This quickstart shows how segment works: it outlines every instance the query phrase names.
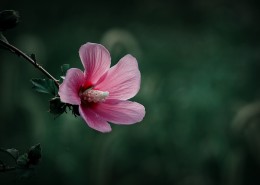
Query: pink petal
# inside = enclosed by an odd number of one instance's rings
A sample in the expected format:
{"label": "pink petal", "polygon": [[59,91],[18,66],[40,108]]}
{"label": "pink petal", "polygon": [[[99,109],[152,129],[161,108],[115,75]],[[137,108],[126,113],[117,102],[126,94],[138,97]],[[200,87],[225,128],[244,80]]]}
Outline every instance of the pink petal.
{"label": "pink petal", "polygon": [[140,79],[141,77],[140,72],[138,68],[138,64],[136,60],[133,56],[129,55],[126,55],[114,66],[109,70],[104,80],[100,82],[99,81],[95,87],[95,89],[96,89],[109,92],[109,96],[108,99],[115,99],[126,100],[136,95],[140,88]]}
{"label": "pink petal", "polygon": [[86,79],[94,85],[106,71],[108,71],[109,68],[111,64],[111,60],[110,55],[106,48],[103,46],[99,44],[92,43],[88,43],[83,45],[82,45],[79,50],[79,54],[83,65],[85,69],[85,71]]}
{"label": "pink petal", "polygon": [[90,127],[98,131],[103,132],[110,132],[112,130],[110,125],[102,118],[94,112],[90,109],[92,108],[85,107],[81,105],[79,107],[79,112],[81,116],[85,121],[88,125]]}
{"label": "pink petal", "polygon": [[79,69],[75,68],[72,68],[68,70],[65,78],[63,82],[59,87],[59,91],[58,93],[62,102],[67,103],[74,105],[79,105],[81,102],[79,95],[79,93],[78,95],[81,86],[84,82],[84,76],[83,72]]}
{"label": "pink petal", "polygon": [[104,119],[110,122],[118,124],[131,124],[142,121],[142,118],[143,120],[145,114],[145,110],[144,106],[138,103],[129,101],[121,100],[106,100],[105,102],[97,104],[97,106],[93,107],[93,111],[94,111]]}

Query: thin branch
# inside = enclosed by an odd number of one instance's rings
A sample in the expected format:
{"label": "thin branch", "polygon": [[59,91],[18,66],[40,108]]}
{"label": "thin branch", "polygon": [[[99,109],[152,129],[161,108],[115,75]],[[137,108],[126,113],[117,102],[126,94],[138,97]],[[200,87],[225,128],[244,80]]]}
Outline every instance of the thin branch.
{"label": "thin branch", "polygon": [[14,46],[8,43],[7,43],[0,39],[0,44],[2,45],[7,49],[18,56],[23,58],[29,62],[35,67],[38,69],[45,75],[50,79],[54,80],[56,86],[59,87],[59,83],[57,79],[56,79],[47,71],[40,65],[34,60],[23,52]]}

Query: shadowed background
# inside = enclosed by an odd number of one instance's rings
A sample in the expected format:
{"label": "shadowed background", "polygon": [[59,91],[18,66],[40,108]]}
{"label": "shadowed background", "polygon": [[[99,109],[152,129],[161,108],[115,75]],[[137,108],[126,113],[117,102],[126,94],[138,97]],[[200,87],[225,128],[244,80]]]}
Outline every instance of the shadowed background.
{"label": "shadowed background", "polygon": [[81,118],[75,118],[69,113],[54,119],[48,112],[48,101],[50,96],[36,93],[31,88],[30,79],[45,77],[28,63],[4,50],[0,50],[0,82],[1,86],[0,97],[1,110],[0,115],[0,148],[16,148],[25,152],[30,145],[41,143],[43,150],[43,157],[32,178],[16,181],[15,174],[0,174],[0,184],[43,184],[140,185],[163,184],[190,185],[243,185],[260,184],[260,86],[259,82],[260,74],[260,28],[259,24],[260,14],[259,10],[260,6],[258,0],[235,0],[161,1],[157,0],[93,1],[38,1],[28,0],[13,2],[5,0],[1,2],[1,9],[13,9],[20,12],[21,21],[18,27],[5,33],[10,43],[29,54],[34,53],[38,62],[57,78],[60,74],[60,66],[65,63],[83,69],[78,54],[79,47],[86,42],[102,43],[111,53],[113,65],[126,54],[130,53],[137,58],[142,76],[141,91],[131,100],[139,102],[146,107],[146,116],[142,122],[131,126],[122,126],[112,125],[113,132],[106,134],[98,133],[87,126]]}

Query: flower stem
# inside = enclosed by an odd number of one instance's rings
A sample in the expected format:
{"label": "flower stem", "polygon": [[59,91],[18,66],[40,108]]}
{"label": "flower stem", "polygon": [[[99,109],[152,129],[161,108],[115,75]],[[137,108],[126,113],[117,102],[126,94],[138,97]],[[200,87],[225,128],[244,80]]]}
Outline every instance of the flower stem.
{"label": "flower stem", "polygon": [[46,76],[50,79],[54,80],[56,86],[59,87],[59,83],[57,79],[56,79],[47,71],[32,58],[27,55],[23,52],[14,46],[2,40],[0,40],[0,44],[4,46],[7,49],[18,56],[18,57],[22,57],[23,58],[29,62],[36,68],[39,70]]}

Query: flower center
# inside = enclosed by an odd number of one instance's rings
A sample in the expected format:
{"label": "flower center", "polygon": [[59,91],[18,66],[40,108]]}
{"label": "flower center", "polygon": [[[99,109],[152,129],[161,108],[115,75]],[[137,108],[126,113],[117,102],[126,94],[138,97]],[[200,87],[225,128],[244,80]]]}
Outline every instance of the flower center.
{"label": "flower center", "polygon": [[82,101],[86,103],[87,102],[93,102],[95,103],[100,102],[104,102],[109,95],[109,92],[108,91],[104,91],[89,89],[85,90],[84,92],[80,93],[80,97]]}

